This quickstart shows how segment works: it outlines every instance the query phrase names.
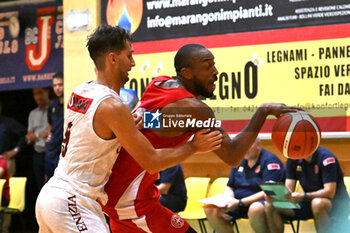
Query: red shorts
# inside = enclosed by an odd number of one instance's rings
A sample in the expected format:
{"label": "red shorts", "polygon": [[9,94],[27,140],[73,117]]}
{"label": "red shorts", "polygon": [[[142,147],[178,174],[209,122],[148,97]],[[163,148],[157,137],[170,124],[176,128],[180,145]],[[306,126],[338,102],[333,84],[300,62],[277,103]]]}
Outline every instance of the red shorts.
{"label": "red shorts", "polygon": [[144,215],[136,219],[121,220],[117,219],[110,219],[110,223],[111,229],[113,233],[139,233],[143,232],[162,233],[166,232],[169,233],[184,233],[189,229],[189,225],[186,221],[163,206],[159,203],[157,203]]}

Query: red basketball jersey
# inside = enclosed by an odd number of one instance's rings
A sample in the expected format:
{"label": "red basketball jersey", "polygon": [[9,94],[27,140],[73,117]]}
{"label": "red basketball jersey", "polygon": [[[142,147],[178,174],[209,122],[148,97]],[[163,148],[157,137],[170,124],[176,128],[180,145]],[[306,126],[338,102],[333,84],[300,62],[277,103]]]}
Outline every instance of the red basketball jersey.
{"label": "red basketball jersey", "polygon": [[[105,187],[105,191],[108,195],[108,201],[106,205],[102,207],[104,212],[112,218],[121,220],[126,219],[136,218],[145,214],[151,209],[153,204],[159,200],[160,195],[158,190],[154,183],[159,173],[151,174],[147,172],[122,148],[112,170],[112,173]],[[155,111],[175,101],[185,98],[193,98],[195,96],[183,88],[163,88],[156,84],[173,78],[165,76],[159,76],[153,80],[146,89],[141,99],[141,103],[140,107],[144,108],[148,111]],[[141,132],[145,135],[155,148],[162,148],[175,147],[183,144],[192,136],[191,132],[175,137],[167,138],[159,136],[150,129],[143,129]]]}

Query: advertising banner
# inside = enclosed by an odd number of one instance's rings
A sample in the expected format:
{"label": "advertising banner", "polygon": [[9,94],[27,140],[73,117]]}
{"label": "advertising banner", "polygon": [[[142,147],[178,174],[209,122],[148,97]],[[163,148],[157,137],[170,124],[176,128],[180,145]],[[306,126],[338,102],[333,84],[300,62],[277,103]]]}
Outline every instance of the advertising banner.
{"label": "advertising banner", "polygon": [[53,3],[37,4],[4,8],[0,8],[0,90],[13,90],[37,87],[42,87],[51,86],[51,80],[53,75],[59,71],[63,71],[63,26],[62,3],[52,2]]}
{"label": "advertising banner", "polygon": [[[173,61],[177,50],[182,46],[189,43],[197,43],[206,46],[214,54],[216,65],[219,72],[214,98],[204,100],[214,111],[217,119],[223,120],[223,127],[230,132],[234,133],[243,129],[255,111],[262,103],[275,102],[302,107],[316,118],[323,132],[335,135],[346,135],[350,130],[349,122],[350,90],[350,11],[349,1],[279,0],[260,1],[246,0],[183,0],[121,1],[102,1],[101,13],[103,22],[128,28],[133,34],[136,66],[131,72],[126,88],[134,89],[141,96],[147,85],[153,78],[159,75],[176,76]],[[269,132],[274,122],[272,118],[267,120],[262,132]]]}

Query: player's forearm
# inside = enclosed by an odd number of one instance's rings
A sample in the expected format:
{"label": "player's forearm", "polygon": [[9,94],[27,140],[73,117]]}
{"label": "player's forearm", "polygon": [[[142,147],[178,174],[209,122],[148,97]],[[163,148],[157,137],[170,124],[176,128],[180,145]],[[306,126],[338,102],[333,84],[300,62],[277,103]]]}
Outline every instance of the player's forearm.
{"label": "player's forearm", "polygon": [[264,106],[257,109],[257,110],[246,127],[237,135],[231,139],[230,144],[230,149],[226,151],[230,153],[224,157],[227,157],[227,161],[223,160],[233,166],[238,166],[251,146],[255,141],[263,125],[268,114],[267,110]]}
{"label": "player's forearm", "polygon": [[150,173],[155,173],[170,167],[174,166],[187,158],[191,155],[197,152],[197,150],[193,144],[192,142],[187,142],[187,143],[179,147],[175,148],[169,148],[159,149],[155,150],[155,153],[151,156],[148,164],[147,167],[144,167],[145,170]]}

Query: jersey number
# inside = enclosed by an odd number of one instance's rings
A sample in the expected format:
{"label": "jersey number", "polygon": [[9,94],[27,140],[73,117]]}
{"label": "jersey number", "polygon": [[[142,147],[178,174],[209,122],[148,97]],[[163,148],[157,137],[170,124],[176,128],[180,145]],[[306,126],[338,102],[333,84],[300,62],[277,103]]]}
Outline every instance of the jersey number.
{"label": "jersey number", "polygon": [[70,130],[72,126],[72,122],[69,122],[68,125],[67,129],[65,133],[64,138],[62,142],[62,157],[65,157],[67,150],[68,143],[70,138]]}

